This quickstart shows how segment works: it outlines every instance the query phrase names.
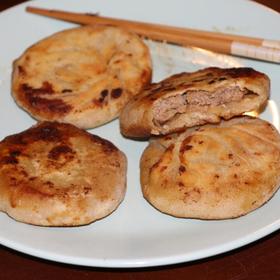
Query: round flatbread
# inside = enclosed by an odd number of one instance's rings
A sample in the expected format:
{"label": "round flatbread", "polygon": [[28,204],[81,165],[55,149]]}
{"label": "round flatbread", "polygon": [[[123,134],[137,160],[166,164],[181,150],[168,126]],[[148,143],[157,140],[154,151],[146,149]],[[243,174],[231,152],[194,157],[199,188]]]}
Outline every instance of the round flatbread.
{"label": "round flatbread", "polygon": [[6,212],[10,216],[19,221],[35,225],[50,226],[76,226],[90,223],[106,216],[116,209],[124,197],[126,186],[126,156],[108,141],[97,136],[92,135],[72,125],[53,122],[43,122],[21,133],[6,137],[0,144],[0,211]]}
{"label": "round flatbread", "polygon": [[266,75],[251,68],[230,68],[226,69],[214,67],[211,67],[191,73],[183,73],[174,75],[158,83],[147,86],[142,92],[133,98],[124,108],[120,117],[120,124],[122,133],[126,136],[131,137],[147,137],[152,134],[157,135],[180,131],[186,128],[209,123],[217,123],[222,119],[230,119],[231,117],[240,115],[246,112],[255,111],[260,111],[264,106],[269,96],[270,86],[270,80]]}
{"label": "round flatbread", "polygon": [[152,140],[144,152],[141,159],[141,183],[144,196],[154,207],[163,212],[177,217],[207,219],[225,219],[239,217],[259,207],[271,198],[278,188],[280,183],[280,135],[272,125],[265,121],[255,118],[241,117],[225,121],[217,125],[207,125],[189,129],[182,133],[165,136]]}
{"label": "round flatbread", "polygon": [[146,85],[151,81],[151,61],[148,48],[138,36],[116,27],[94,26],[85,26],[59,32],[37,43],[26,50],[14,63],[13,67],[12,88],[13,96],[18,105],[27,111],[36,119],[71,123],[81,128],[90,128],[98,126],[110,121],[118,116],[120,111],[126,103]]}

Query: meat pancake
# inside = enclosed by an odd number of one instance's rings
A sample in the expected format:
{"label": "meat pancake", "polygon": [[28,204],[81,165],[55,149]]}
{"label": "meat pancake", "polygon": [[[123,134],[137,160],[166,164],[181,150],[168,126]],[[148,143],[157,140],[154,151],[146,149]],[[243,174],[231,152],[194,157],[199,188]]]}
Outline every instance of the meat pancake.
{"label": "meat pancake", "polygon": [[14,63],[13,69],[12,86],[13,96],[18,105],[27,111],[36,119],[71,123],[81,128],[92,128],[103,124],[117,117],[120,111],[130,98],[139,92],[151,80],[151,61],[148,48],[137,35],[128,32],[115,27],[95,26],[86,26],[63,31],[46,38],[27,49]]}
{"label": "meat pancake", "polygon": [[154,207],[163,212],[177,217],[206,219],[225,219],[239,217],[259,207],[271,198],[278,188],[280,183],[280,136],[276,129],[269,123],[260,119],[245,117],[238,117],[221,123],[191,128],[182,133],[165,136],[152,140],[144,152],[141,159],[141,183],[144,196]]}
{"label": "meat pancake", "polygon": [[21,133],[6,137],[0,144],[0,210],[17,220],[27,223],[46,226],[73,226],[87,224],[106,216],[116,209],[124,197],[126,186],[126,156],[108,141],[97,136],[92,135],[72,125],[53,122],[43,122]]}
{"label": "meat pancake", "polygon": [[222,69],[213,67],[191,73],[183,73],[172,76],[158,83],[146,87],[145,90],[133,98],[125,107],[122,112],[120,119],[121,130],[124,135],[130,137],[146,137],[152,134],[156,135],[177,132],[185,128],[208,123],[217,123],[222,119],[228,119],[246,112],[259,110],[265,105],[269,95],[270,83],[269,78],[264,74],[256,71],[250,68],[238,68]]}

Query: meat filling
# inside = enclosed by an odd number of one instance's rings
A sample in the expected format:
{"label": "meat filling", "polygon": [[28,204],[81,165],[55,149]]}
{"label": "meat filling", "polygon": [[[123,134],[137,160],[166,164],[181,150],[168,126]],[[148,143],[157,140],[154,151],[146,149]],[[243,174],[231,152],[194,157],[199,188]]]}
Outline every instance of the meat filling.
{"label": "meat filling", "polygon": [[210,92],[199,90],[188,91],[183,94],[169,97],[161,100],[155,104],[153,112],[155,121],[161,124],[165,123],[173,117],[178,113],[182,113],[186,112],[187,106],[191,105],[206,106],[216,106],[227,103],[232,102],[240,101],[246,94],[256,94],[246,89],[242,90],[236,86],[237,87],[226,88],[222,88],[218,89],[214,92]]}
{"label": "meat filling", "polygon": [[216,106],[227,103],[236,101],[240,101],[243,97],[245,93],[246,92],[239,89],[241,88],[237,87],[233,87],[229,88],[221,88],[214,92],[198,91],[189,91],[185,96],[186,99],[188,104],[193,105],[198,105],[202,106],[209,105]]}

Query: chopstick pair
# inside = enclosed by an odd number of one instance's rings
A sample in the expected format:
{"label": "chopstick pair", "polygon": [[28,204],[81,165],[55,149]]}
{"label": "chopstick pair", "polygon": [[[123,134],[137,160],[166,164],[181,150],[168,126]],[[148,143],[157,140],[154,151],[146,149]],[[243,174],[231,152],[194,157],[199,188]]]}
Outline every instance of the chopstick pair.
{"label": "chopstick pair", "polygon": [[46,9],[31,7],[27,7],[26,11],[36,14],[84,25],[95,24],[101,24],[105,25],[118,26],[150,39],[160,41],[186,46],[198,47],[220,53],[235,55],[255,59],[276,63],[280,63],[280,41],[272,40],[266,40],[261,38],[257,38],[235,35],[206,31],[202,31],[188,28],[184,28],[148,23],[127,20],[104,17],[94,14],[87,14]]}

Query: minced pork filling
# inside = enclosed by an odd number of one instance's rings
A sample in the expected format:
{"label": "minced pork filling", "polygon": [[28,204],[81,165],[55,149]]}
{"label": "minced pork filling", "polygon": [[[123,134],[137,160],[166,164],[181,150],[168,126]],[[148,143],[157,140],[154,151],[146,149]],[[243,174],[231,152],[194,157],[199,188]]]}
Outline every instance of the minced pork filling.
{"label": "minced pork filling", "polygon": [[217,89],[215,92],[210,92],[202,90],[191,90],[181,94],[162,99],[155,104],[153,110],[154,120],[159,123],[162,124],[169,120],[178,113],[183,113],[187,110],[187,105],[210,106],[215,106],[231,102],[238,101],[242,99],[244,95],[251,92],[246,89],[242,90],[237,86],[234,87]]}

